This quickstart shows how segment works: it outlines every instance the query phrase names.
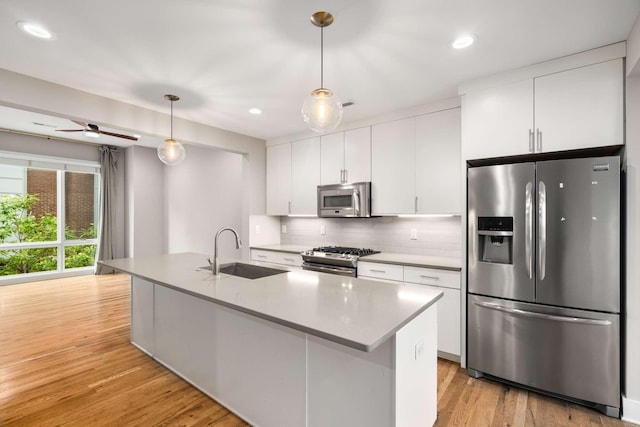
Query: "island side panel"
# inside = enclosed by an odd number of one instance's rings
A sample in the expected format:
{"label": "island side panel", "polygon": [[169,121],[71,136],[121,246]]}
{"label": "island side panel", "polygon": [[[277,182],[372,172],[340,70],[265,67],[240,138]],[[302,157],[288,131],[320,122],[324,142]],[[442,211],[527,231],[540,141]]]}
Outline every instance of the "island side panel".
{"label": "island side panel", "polygon": [[160,285],[155,286],[155,358],[185,379],[252,424],[261,427],[299,427],[305,425],[305,334],[244,314]]}
{"label": "island side panel", "polygon": [[395,334],[395,399],[396,403],[395,426],[430,426],[435,423],[437,416],[437,308],[437,302],[406,325]]}
{"label": "island side panel", "polygon": [[153,283],[137,277],[132,277],[131,280],[131,334],[130,339],[133,344],[149,355],[153,356],[154,352],[154,296],[154,285]]}
{"label": "island side panel", "polygon": [[309,335],[307,348],[308,354],[307,362],[308,396],[308,427],[351,427],[356,426],[379,427],[389,427],[394,425],[393,394],[394,381],[393,362],[394,339],[392,338],[384,342],[372,352],[364,352]]}

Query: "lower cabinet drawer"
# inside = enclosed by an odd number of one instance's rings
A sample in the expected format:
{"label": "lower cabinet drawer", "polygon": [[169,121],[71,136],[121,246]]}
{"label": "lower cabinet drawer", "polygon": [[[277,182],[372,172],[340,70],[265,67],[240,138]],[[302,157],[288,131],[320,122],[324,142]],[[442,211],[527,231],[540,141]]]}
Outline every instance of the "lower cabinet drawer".
{"label": "lower cabinet drawer", "polygon": [[375,278],[398,281],[403,281],[403,266],[401,265],[367,262],[358,262],[357,267],[358,277],[363,276],[370,278]]}
{"label": "lower cabinet drawer", "polygon": [[453,271],[418,267],[404,266],[404,281],[412,283],[422,284],[455,289],[460,289],[460,272]]}
{"label": "lower cabinet drawer", "polygon": [[302,265],[302,260],[301,255],[297,254],[264,250],[251,249],[251,260],[256,261],[265,262],[292,266],[296,266],[298,267]]}

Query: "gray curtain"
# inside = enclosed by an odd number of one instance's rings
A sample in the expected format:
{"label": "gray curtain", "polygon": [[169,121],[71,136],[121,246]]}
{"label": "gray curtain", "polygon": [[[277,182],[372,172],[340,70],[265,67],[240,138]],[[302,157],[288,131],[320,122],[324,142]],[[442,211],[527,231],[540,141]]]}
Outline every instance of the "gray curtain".
{"label": "gray curtain", "polygon": [[[102,145],[99,149],[100,151],[101,175],[101,222],[97,255],[97,260],[109,260],[117,258],[118,204],[117,190],[118,172],[118,156],[119,150],[115,147]],[[113,273],[112,269],[97,264],[96,269],[96,274],[102,274]]]}

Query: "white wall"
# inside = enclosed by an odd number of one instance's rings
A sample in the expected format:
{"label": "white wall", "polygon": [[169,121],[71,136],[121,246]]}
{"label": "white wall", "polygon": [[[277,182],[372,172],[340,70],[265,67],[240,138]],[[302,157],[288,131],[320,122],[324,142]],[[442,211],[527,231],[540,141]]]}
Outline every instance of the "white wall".
{"label": "white wall", "polygon": [[626,282],[626,323],[624,363],[625,367],[625,383],[623,387],[623,419],[640,424],[640,269],[637,264],[640,257],[640,108],[640,18],[638,18],[628,40],[628,45],[626,95],[626,139],[627,185]]}
{"label": "white wall", "polygon": [[125,191],[127,215],[126,230],[127,228],[126,251],[126,257],[157,255],[166,253],[165,212],[165,198],[164,167],[157,157],[156,150],[144,147],[129,147],[126,151],[126,160],[125,177],[127,185]]}
{"label": "white wall", "polygon": [[[214,237],[217,230],[225,226],[235,228],[245,243],[244,250],[248,255],[248,226],[244,227],[243,206],[243,193],[247,183],[243,182],[243,155],[217,150],[190,146],[185,162],[177,166],[164,168],[166,194],[165,198],[168,253],[191,251],[206,254],[212,254]],[[220,236],[219,256],[224,257],[242,258],[241,253],[235,249],[235,241],[231,232],[226,232]]]}

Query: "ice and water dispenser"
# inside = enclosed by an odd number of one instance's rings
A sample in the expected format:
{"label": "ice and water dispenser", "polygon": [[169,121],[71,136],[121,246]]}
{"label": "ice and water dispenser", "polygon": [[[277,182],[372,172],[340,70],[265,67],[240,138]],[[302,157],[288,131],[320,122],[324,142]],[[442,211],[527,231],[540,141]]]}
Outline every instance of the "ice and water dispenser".
{"label": "ice and water dispenser", "polygon": [[478,229],[477,227],[479,249],[478,253],[480,262],[508,264],[513,264],[513,217],[478,217]]}

